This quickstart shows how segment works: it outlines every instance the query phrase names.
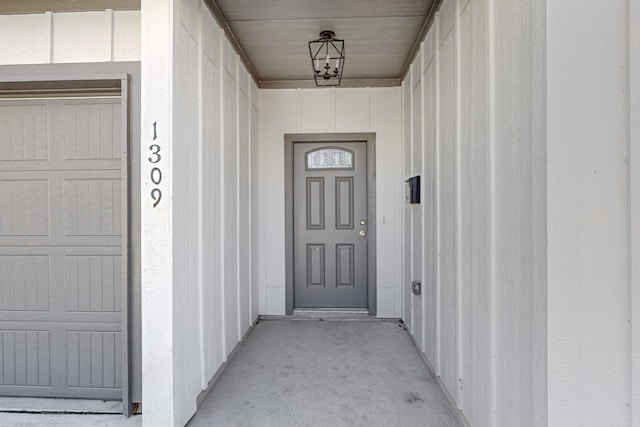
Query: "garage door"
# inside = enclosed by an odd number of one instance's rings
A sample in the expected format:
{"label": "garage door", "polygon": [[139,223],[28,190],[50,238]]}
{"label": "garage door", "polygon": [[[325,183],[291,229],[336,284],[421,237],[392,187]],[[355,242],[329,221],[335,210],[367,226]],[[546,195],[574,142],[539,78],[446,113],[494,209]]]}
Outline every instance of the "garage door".
{"label": "garage door", "polygon": [[0,395],[121,399],[122,361],[121,315],[123,288],[122,270],[126,265],[122,258],[123,212],[123,185],[121,163],[121,106],[119,98],[59,98],[32,100],[0,100]]}

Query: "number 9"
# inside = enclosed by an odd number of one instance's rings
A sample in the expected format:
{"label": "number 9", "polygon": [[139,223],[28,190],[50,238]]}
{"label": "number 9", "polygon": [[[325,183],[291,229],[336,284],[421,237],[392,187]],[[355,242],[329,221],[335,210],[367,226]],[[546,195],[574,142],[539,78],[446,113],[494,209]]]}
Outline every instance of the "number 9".
{"label": "number 9", "polygon": [[155,208],[159,203],[162,197],[162,193],[160,189],[156,188],[155,188],[151,190],[151,195],[152,199],[156,202],[153,204],[153,208]]}

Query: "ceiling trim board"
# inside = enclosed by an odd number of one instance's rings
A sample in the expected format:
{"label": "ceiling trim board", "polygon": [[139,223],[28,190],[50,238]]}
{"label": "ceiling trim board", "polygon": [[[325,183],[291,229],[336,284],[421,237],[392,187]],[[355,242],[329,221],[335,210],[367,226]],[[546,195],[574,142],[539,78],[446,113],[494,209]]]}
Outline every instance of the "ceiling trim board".
{"label": "ceiling trim board", "polygon": [[259,77],[253,65],[247,56],[230,27],[229,23],[216,3],[215,0],[204,0],[204,2],[209,9],[217,23],[223,30],[236,54],[239,54],[240,59],[247,69],[247,70],[256,84],[259,85]]}
{"label": "ceiling trim board", "polygon": [[436,14],[439,10],[444,0],[435,0],[428,12],[422,27],[402,68],[399,79],[404,80],[409,70],[411,64],[416,57],[420,49],[420,46],[430,28],[433,24]]}
{"label": "ceiling trim board", "polygon": [[[272,19],[235,19],[229,20],[229,22],[236,23],[268,22],[309,21],[326,21],[328,18],[274,18]],[[335,18],[329,18],[333,21],[338,20],[365,19],[395,18],[399,19],[408,18],[414,18],[422,16],[427,17],[429,15],[414,15],[380,16],[373,15],[371,16],[343,17]]]}
{"label": "ceiling trim board", "polygon": [[384,87],[397,87],[401,85],[401,79],[343,79],[341,86],[334,86],[316,87],[314,80],[297,80],[265,81],[259,81],[259,89],[295,89],[300,88],[304,89],[311,88],[315,89],[332,88],[365,88],[369,87],[373,88]]}

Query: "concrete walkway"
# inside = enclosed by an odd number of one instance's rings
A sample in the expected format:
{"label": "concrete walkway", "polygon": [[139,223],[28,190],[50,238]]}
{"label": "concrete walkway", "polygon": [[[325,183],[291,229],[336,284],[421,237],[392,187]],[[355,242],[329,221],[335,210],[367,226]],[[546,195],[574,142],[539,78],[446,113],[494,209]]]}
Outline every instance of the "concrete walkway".
{"label": "concrete walkway", "polygon": [[416,348],[407,332],[400,322],[382,321],[262,320],[257,324],[188,425],[189,427],[220,426],[253,426],[260,427],[315,426],[386,426],[461,427],[462,425],[431,374],[427,370]]}

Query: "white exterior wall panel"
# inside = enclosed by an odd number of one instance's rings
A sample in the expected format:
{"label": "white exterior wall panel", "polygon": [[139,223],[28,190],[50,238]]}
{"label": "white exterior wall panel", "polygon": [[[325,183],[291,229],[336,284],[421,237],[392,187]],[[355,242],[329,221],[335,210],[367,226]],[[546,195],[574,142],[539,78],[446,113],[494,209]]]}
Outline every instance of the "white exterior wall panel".
{"label": "white exterior wall panel", "polygon": [[0,15],[0,38],[2,45],[0,52],[0,65],[17,64],[68,63],[122,61],[139,61],[141,57],[140,46],[140,33],[141,11],[120,11],[106,10],[94,12],[73,12],[57,13],[47,12],[39,14],[15,15]]}
{"label": "white exterior wall panel", "polygon": [[[445,0],[424,41],[422,57],[418,56],[411,67],[422,69],[422,91],[413,91],[413,102],[405,104],[404,115],[421,121],[411,125],[415,137],[422,125],[421,145],[405,146],[413,154],[421,147],[424,204],[421,223],[405,218],[405,240],[420,233],[424,246],[405,247],[405,257],[413,258],[422,249],[424,293],[424,310],[406,307],[403,318],[414,325],[410,329],[417,342],[421,342],[419,322],[423,329],[425,356],[442,381],[447,392],[472,426],[543,426],[546,415],[545,277],[544,229],[545,207],[545,168],[542,114],[543,73],[539,30],[543,15],[539,1],[516,5],[482,0]],[[414,72],[409,72],[403,84],[419,88]],[[522,52],[522,59],[513,52]]]}
{"label": "white exterior wall panel", "polygon": [[[637,311],[632,304],[638,293],[637,262],[633,263],[633,253],[637,257],[638,229],[629,226],[638,222],[638,213],[628,210],[634,204],[633,193],[638,187],[637,147],[640,142],[637,132],[638,112],[632,106],[637,105],[638,17],[637,2],[620,0],[608,2],[606,8],[586,7],[580,2],[547,3],[547,93],[548,195],[549,379],[549,426],[627,426],[640,424],[637,396],[630,393],[638,388],[639,378],[634,374],[632,358],[638,348]],[[637,67],[629,70],[630,63]]]}
{"label": "white exterior wall panel", "polygon": [[[376,146],[377,196],[377,259],[393,260],[401,251],[400,241],[401,235],[395,228],[400,224],[397,199],[403,200],[402,173],[394,164],[396,154],[401,153],[398,124],[400,109],[399,89],[384,88],[374,89],[327,89],[277,89],[261,91],[263,113],[260,114],[260,154],[260,176],[264,177],[260,191],[260,206],[265,206],[260,216],[260,228],[265,240],[260,242],[260,265],[264,265],[264,275],[260,277],[261,314],[285,315],[284,208],[284,133],[346,132],[377,132]],[[377,303],[378,315],[386,317],[400,317],[401,313],[396,305],[401,295],[395,293],[400,289],[402,279],[396,276],[403,273],[400,269],[392,273],[381,268],[379,263],[377,280],[378,286]],[[313,105],[322,110],[329,109],[316,115]],[[381,174],[385,174],[390,180],[380,180]],[[380,154],[385,152],[391,154],[387,156]]]}
{"label": "white exterior wall panel", "polygon": [[459,213],[461,217],[459,241],[465,243],[460,246],[460,329],[460,372],[463,400],[460,405],[471,425],[485,426],[489,424],[491,408],[491,395],[486,392],[490,384],[490,304],[489,269],[490,256],[489,235],[490,230],[489,179],[490,157],[488,131],[489,108],[487,70],[488,59],[487,38],[487,21],[481,18],[486,14],[487,6],[483,2],[469,1],[464,9],[460,9],[459,35],[460,39],[459,62],[459,172],[460,206]]}
{"label": "white exterior wall panel", "polygon": [[411,289],[412,265],[412,224],[411,207],[406,200],[407,196],[406,180],[411,176],[412,156],[413,145],[411,139],[412,129],[411,125],[412,119],[411,109],[412,103],[412,85],[411,76],[414,74],[409,71],[407,79],[402,85],[403,104],[402,127],[402,170],[403,188],[402,190],[405,194],[403,201],[401,222],[403,231],[402,236],[402,276],[401,280],[402,296],[402,314],[405,325],[410,333],[413,334],[414,323],[412,297]]}
{"label": "white exterior wall panel", "polygon": [[[158,140],[167,163],[158,163],[163,169],[163,199],[155,210],[147,196],[154,186],[148,177],[152,165],[143,165],[143,201],[146,217],[142,239],[143,251],[143,320],[162,318],[160,331],[157,323],[143,323],[143,335],[154,340],[143,339],[144,369],[143,382],[145,413],[143,425],[185,425],[195,411],[197,399],[256,318],[258,311],[252,311],[251,276],[253,259],[250,254],[253,229],[249,220],[252,216],[250,156],[249,149],[256,134],[250,131],[251,102],[248,76],[205,5],[200,0],[167,0],[161,8],[156,1],[143,4],[142,47],[146,82],[143,106],[143,127],[151,130],[155,121],[158,131]],[[158,30],[168,35],[161,50],[156,44]],[[158,263],[172,266],[173,274],[159,274]],[[152,131],[143,145],[142,159],[148,159],[147,149],[152,140]],[[172,231],[157,236],[155,232],[157,224],[164,224]],[[155,80],[163,68],[165,78],[159,82]],[[247,86],[241,92],[239,84]],[[161,357],[155,359],[157,349]]]}
{"label": "white exterior wall panel", "polygon": [[[422,132],[422,90],[421,71],[421,66],[417,65],[411,69],[415,71],[413,79],[417,81],[413,85],[412,104],[411,133],[410,138],[412,149],[410,169],[410,176],[421,176],[420,204],[405,205],[411,217],[411,234],[407,237],[411,242],[411,273],[409,277],[409,286],[414,280],[423,284],[423,266],[422,262],[423,240],[423,228],[422,219],[424,207],[424,180],[422,162],[422,143],[423,139]],[[406,293],[408,301],[412,307],[413,320],[412,324],[413,328],[412,332],[420,349],[423,353],[425,346],[423,332],[424,325],[423,318],[423,307],[424,293],[415,296],[411,291]]]}

